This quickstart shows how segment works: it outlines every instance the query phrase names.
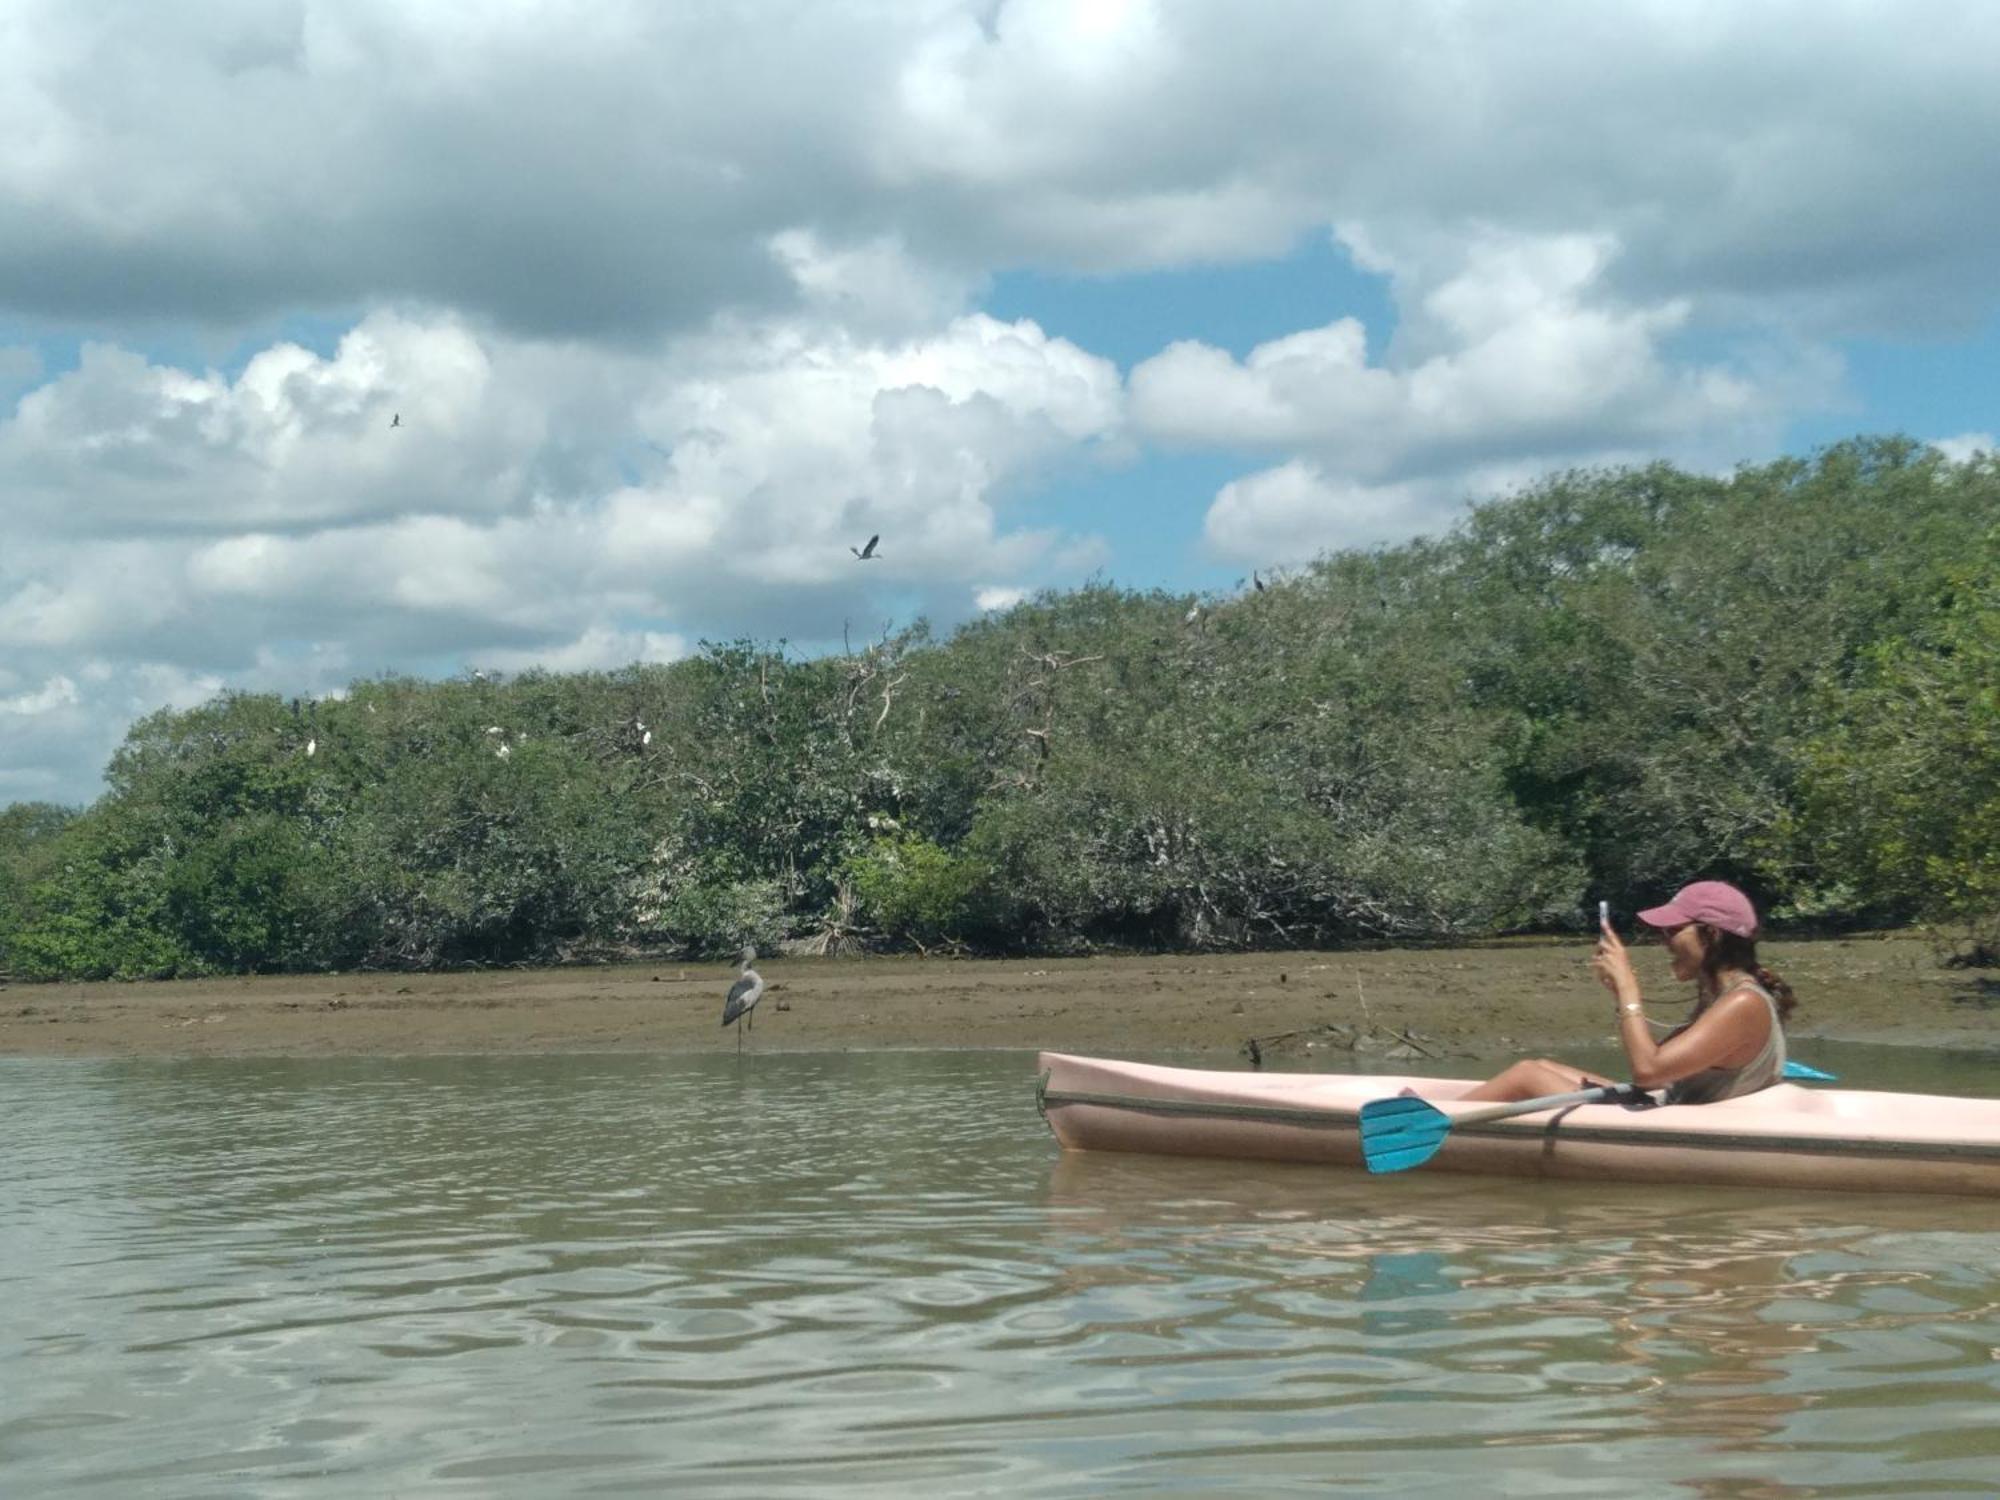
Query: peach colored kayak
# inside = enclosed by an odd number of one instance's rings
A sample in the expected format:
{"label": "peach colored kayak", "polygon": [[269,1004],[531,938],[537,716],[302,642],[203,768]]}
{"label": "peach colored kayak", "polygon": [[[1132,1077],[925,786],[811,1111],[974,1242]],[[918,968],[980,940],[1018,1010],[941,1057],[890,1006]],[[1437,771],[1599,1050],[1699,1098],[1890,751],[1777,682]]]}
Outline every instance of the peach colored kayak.
{"label": "peach colored kayak", "polygon": [[[1424,1171],[1449,1170],[1530,1176],[1798,1188],[2000,1195],[2000,1100],[1777,1085],[1756,1094],[1719,1103],[1636,1110],[1615,1103],[1581,1105],[1456,1129]],[[1471,1081],[1389,1076],[1282,1074],[1195,1070],[1043,1052],[1039,1060],[1038,1101],[1063,1148],[1361,1166],[1357,1116],[1362,1104],[1409,1087],[1450,1114]]]}

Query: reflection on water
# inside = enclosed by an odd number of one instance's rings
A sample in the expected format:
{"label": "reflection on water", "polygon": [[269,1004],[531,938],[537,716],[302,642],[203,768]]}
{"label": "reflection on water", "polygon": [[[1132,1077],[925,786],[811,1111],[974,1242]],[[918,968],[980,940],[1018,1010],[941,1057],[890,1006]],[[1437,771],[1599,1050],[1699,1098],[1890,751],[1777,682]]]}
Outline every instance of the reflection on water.
{"label": "reflection on water", "polygon": [[[1015,1054],[819,1056],[8,1063],[0,1079],[0,1465],[9,1493],[196,1495],[907,1494],[1382,1490],[1458,1496],[1592,1489],[1693,1494],[1986,1493],[2000,1462],[1990,1420],[2000,1359],[2000,1205],[1983,1201],[1542,1184],[1057,1153],[1031,1105],[1030,1060]],[[1947,1061],[1921,1081],[1870,1073],[1893,1063],[1850,1050],[1834,1063],[1854,1083],[1993,1092]]]}

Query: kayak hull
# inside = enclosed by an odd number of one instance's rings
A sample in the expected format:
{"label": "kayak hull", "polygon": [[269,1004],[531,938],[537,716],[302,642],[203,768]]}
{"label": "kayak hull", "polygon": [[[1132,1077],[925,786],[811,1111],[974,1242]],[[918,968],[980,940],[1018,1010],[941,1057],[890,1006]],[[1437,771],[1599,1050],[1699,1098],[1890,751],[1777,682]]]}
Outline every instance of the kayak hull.
{"label": "kayak hull", "polygon": [[[1738,1100],[1637,1110],[1614,1104],[1583,1105],[1454,1129],[1425,1169],[1559,1179],[1636,1181],[1818,1190],[1919,1192],[2000,1196],[2000,1100],[1778,1086]],[[1363,1103],[1411,1088],[1449,1114],[1477,1108],[1452,1102],[1472,1085],[1466,1080],[1348,1075],[1278,1074],[1199,1070],[1045,1053],[1040,1056],[1038,1096],[1056,1139],[1066,1149],[1362,1166],[1357,1117]]]}

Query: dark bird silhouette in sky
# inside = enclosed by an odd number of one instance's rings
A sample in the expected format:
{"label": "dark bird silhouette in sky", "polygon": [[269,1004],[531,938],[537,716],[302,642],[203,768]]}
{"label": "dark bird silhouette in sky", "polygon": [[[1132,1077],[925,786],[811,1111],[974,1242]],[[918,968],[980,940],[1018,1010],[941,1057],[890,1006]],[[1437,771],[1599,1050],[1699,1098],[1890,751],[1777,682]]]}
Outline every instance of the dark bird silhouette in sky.
{"label": "dark bird silhouette in sky", "polygon": [[1265,591],[1266,586],[1257,572],[1253,570],[1253,584],[1256,591],[1261,592]]}
{"label": "dark bird silhouette in sky", "polygon": [[400,413],[394,413],[392,416],[391,428],[395,428],[400,427]]}
{"label": "dark bird silhouette in sky", "polygon": [[850,545],[850,551],[860,560],[874,560],[876,555],[876,548],[881,536],[877,534],[871,536],[863,547],[857,549]]}

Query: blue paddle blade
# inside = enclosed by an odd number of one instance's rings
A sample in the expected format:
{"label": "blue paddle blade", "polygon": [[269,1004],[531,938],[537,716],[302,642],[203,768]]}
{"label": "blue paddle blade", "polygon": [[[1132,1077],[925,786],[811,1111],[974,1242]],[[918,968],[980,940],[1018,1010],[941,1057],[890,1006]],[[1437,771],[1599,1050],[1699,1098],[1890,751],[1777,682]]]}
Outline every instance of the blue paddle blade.
{"label": "blue paddle blade", "polygon": [[1369,1172],[1390,1173],[1415,1167],[1430,1159],[1441,1147],[1452,1125],[1450,1117],[1424,1100],[1413,1097],[1396,1097],[1369,1101],[1359,1111],[1359,1129],[1364,1162]]}
{"label": "blue paddle blade", "polygon": [[1782,1070],[1781,1077],[1789,1080],[1838,1082],[1838,1076],[1788,1059]]}

